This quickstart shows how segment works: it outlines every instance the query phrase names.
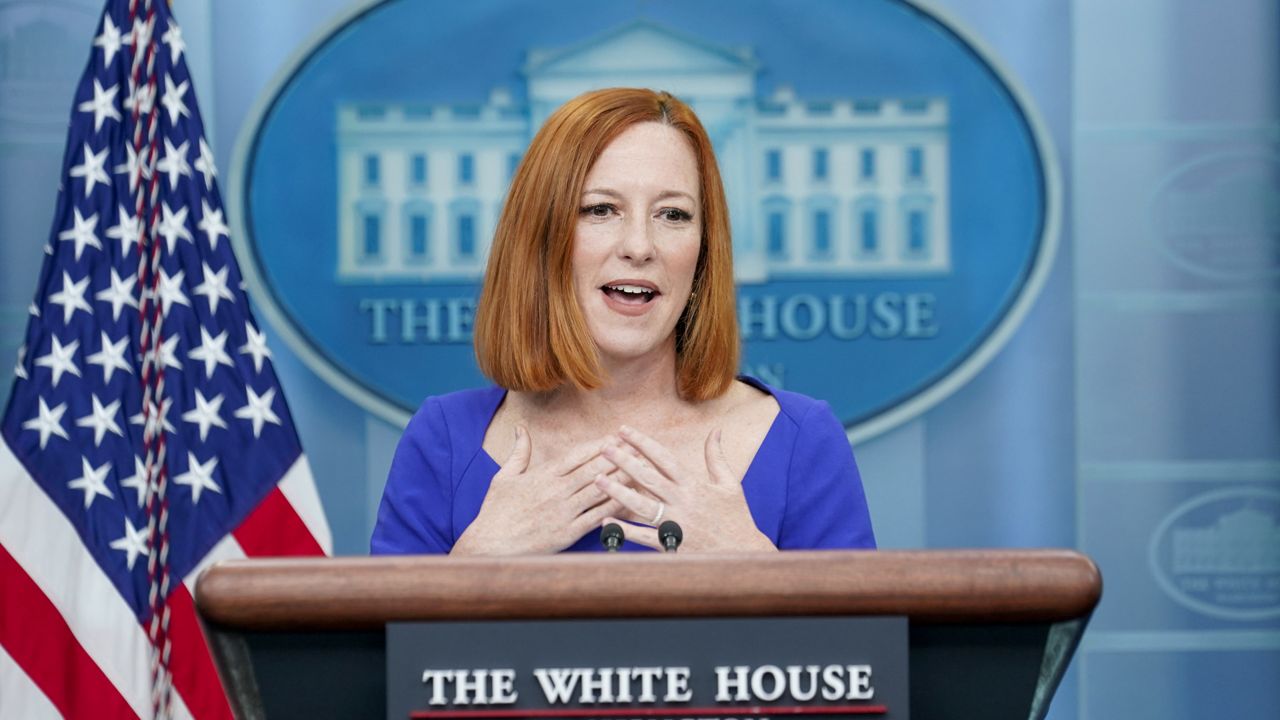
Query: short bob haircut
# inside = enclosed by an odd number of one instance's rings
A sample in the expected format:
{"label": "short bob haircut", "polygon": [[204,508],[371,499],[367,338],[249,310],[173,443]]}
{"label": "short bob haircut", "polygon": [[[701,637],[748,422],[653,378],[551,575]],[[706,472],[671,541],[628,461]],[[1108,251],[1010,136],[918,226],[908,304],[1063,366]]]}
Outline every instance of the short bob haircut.
{"label": "short bob haircut", "polygon": [[733,283],[732,248],[727,205],[711,141],[691,107],[669,94],[645,89],[613,88],[584,93],[557,109],[537,133],[516,173],[496,229],[475,319],[475,348],[480,369],[503,388],[520,391],[548,391],[569,382],[582,389],[601,388],[604,379],[597,350],[573,291],[572,247],[583,187],[590,168],[609,143],[634,124],[656,121],[684,133],[695,153],[700,175],[702,235],[691,301],[676,326],[677,386],[681,397],[692,402],[715,398],[727,391],[737,374],[739,347]]}

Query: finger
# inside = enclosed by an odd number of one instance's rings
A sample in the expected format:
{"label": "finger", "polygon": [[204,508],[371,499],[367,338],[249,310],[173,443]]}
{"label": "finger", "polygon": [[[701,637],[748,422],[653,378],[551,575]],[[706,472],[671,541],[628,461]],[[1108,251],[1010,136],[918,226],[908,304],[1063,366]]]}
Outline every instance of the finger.
{"label": "finger", "polygon": [[603,445],[609,438],[605,437],[582,443],[570,449],[555,467],[554,472],[558,475],[564,476],[569,474],[598,455]]}
{"label": "finger", "polygon": [[605,518],[615,516],[624,509],[617,500],[611,499],[589,509],[570,522],[569,529],[575,539],[593,530],[601,527]]}
{"label": "finger", "polygon": [[[619,508],[617,512],[617,517],[636,524],[643,524],[654,517],[652,513],[646,515],[642,518],[638,513],[634,512],[628,508],[619,504]],[[654,498],[651,494],[641,486],[636,486],[631,479],[619,471],[611,476],[619,482],[630,487],[638,492],[643,497]],[[653,501],[658,502],[655,497]]]}
{"label": "finger", "polygon": [[657,516],[659,509],[664,506],[661,501],[643,495],[612,478],[601,475],[596,478],[595,483],[601,490],[620,503],[637,517],[644,518],[652,518]]}
{"label": "finger", "polygon": [[612,445],[607,445],[604,449],[604,456],[610,460],[621,470],[641,485],[647,488],[656,496],[663,497],[666,489],[672,485],[671,480],[661,475],[654,467],[622,448]]}
{"label": "finger", "polygon": [[589,485],[597,474],[608,474],[617,470],[616,464],[602,454],[597,454],[568,475],[573,481],[569,486],[576,490]]}
{"label": "finger", "polygon": [[595,484],[593,478],[592,482],[579,489],[572,495],[568,499],[568,507],[575,512],[581,512],[610,498],[611,497]]}
{"label": "finger", "polygon": [[523,426],[517,426],[515,430],[516,440],[506,462],[502,465],[501,470],[505,475],[516,475],[524,473],[528,466],[531,455],[531,441],[527,432]]}
{"label": "finger", "polygon": [[630,523],[638,525],[644,525],[647,521],[652,519],[653,515],[651,514],[642,518],[637,514],[619,503],[619,508],[615,516]]}
{"label": "finger", "polygon": [[683,470],[679,462],[671,452],[660,443],[637,429],[624,425],[621,429],[621,433],[624,439],[669,478],[676,479],[684,475]]}
{"label": "finger", "polygon": [[[568,501],[571,508],[582,509],[595,505],[609,497],[603,490],[596,486],[594,477],[570,496]],[[625,485],[629,484],[630,478],[624,473],[616,469],[610,471],[598,473],[612,478],[618,482]]]}
{"label": "finger", "polygon": [[723,447],[721,430],[717,429],[708,434],[705,444],[705,454],[708,471],[713,482],[722,483],[737,483],[738,479],[729,464]]}
{"label": "finger", "polygon": [[622,518],[606,517],[602,524],[621,521],[625,540],[633,542],[657,550],[663,550],[656,529],[642,525],[635,524]]}

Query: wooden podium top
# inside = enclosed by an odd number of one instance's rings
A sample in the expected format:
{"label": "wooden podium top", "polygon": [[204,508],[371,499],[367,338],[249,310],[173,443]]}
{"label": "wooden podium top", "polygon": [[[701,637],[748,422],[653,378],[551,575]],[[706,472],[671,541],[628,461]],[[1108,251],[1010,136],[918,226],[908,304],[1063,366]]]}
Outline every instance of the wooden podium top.
{"label": "wooden podium top", "polygon": [[1051,623],[1089,616],[1101,596],[1101,577],[1095,564],[1081,553],[1065,550],[965,550],[957,551],[816,551],[733,555],[659,554],[572,554],[517,558],[367,557],[226,561],[206,570],[197,583],[196,604],[207,623],[240,630],[371,630],[390,621],[543,618],[830,615],[907,615],[913,623]]}

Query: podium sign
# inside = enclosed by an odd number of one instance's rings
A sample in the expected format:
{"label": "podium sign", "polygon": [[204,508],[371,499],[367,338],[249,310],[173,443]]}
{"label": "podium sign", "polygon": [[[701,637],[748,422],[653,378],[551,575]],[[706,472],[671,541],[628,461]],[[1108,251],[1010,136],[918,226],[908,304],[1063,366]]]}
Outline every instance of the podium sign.
{"label": "podium sign", "polygon": [[570,718],[679,720],[683,718],[763,719],[778,716],[908,719],[908,624],[904,617],[734,618],[730,619],[621,619],[544,621],[388,623],[387,630],[387,720],[497,720],[503,718]]}
{"label": "podium sign", "polygon": [[[885,705],[885,716],[907,716],[907,675],[891,669],[910,662],[910,715],[917,720],[1042,720],[1100,595],[1101,578],[1089,558],[1063,550],[969,550],[965,551],[805,551],[744,555],[646,554],[623,558],[590,553],[514,558],[403,557],[247,560],[222,562],[200,576],[195,601],[234,712],[242,720],[311,717],[401,718],[417,712],[438,720],[533,717],[616,718],[759,718],[780,715],[789,702],[803,714],[832,713],[837,702],[815,693],[816,710],[774,694],[788,666],[820,666],[819,679],[833,696],[838,665],[844,668],[844,689],[865,674],[848,666],[869,665],[870,706]],[[511,670],[491,678],[469,673],[460,677],[492,698],[518,692],[521,702],[534,702],[543,692],[536,669],[555,687],[552,669],[584,670],[558,676],[561,683],[595,683],[596,701],[577,708],[544,701],[543,705],[456,703],[446,671]],[[844,625],[860,618],[905,622],[909,657],[880,656],[861,625]],[[716,667],[746,668],[749,700],[738,700],[736,675],[727,679],[733,701],[716,702]],[[606,679],[603,668],[629,668],[631,702],[616,701],[623,692],[617,673],[610,677],[615,702],[600,702]],[[689,702],[666,702],[667,680],[677,683],[684,673],[665,673],[668,668],[688,668]],[[388,713],[389,669],[411,694]],[[386,632],[393,623],[428,623],[420,636]],[[645,676],[663,690],[650,704],[640,701]],[[445,703],[431,705],[437,682]],[[397,644],[391,665],[387,661],[388,641]],[[807,684],[807,670],[797,670],[799,682]],[[642,670],[646,667],[664,668],[661,676]]]}

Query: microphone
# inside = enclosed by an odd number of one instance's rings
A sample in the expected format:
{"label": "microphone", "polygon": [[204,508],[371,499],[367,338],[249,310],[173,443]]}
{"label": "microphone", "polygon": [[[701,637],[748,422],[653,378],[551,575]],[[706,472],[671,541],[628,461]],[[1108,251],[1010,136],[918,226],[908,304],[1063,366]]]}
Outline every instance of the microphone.
{"label": "microphone", "polygon": [[624,540],[624,532],[618,523],[609,523],[602,528],[600,536],[600,541],[605,548],[607,552],[617,552],[619,547]]}
{"label": "microphone", "polygon": [[664,548],[665,552],[675,552],[683,540],[682,528],[675,521],[667,520],[660,525],[658,529],[659,538]]}

